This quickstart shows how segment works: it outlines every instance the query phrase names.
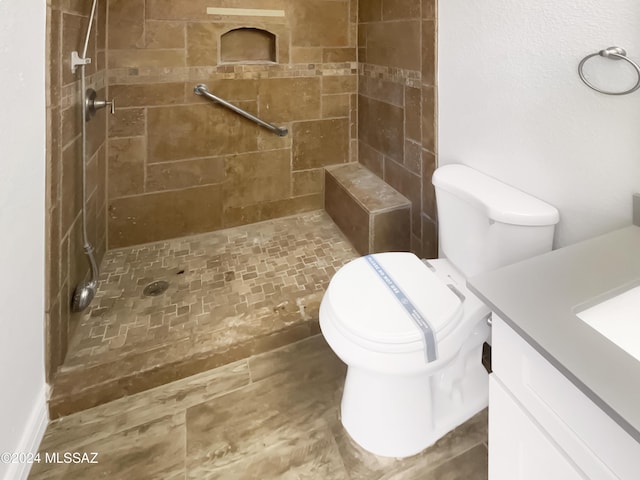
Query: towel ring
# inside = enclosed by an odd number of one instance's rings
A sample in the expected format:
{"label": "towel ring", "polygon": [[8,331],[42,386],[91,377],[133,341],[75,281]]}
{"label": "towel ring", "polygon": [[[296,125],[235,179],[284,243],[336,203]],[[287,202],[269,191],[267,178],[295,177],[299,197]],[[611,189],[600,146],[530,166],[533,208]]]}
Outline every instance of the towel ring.
{"label": "towel ring", "polygon": [[[626,51],[622,48],[614,46],[589,55],[583,58],[578,67],[578,72],[581,79],[588,87],[600,93],[608,95],[626,95],[634,92],[640,88],[640,66],[626,56]],[[612,59],[613,60],[623,60],[629,63],[635,70],[638,78],[636,84],[631,88],[627,90],[619,92],[611,92],[599,89],[593,85],[585,78],[583,70],[584,64],[590,59],[595,56],[599,56]]]}

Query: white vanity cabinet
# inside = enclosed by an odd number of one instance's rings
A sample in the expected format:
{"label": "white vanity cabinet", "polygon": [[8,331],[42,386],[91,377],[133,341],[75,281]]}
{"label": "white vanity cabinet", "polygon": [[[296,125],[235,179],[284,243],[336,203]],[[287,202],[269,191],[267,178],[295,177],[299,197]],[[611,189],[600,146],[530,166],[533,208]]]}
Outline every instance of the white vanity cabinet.
{"label": "white vanity cabinet", "polygon": [[[494,313],[492,340],[492,361],[493,373],[490,377],[489,425],[489,480],[615,480],[636,480],[640,478],[640,444],[624,430],[507,324]],[[636,382],[640,379],[626,379]]]}

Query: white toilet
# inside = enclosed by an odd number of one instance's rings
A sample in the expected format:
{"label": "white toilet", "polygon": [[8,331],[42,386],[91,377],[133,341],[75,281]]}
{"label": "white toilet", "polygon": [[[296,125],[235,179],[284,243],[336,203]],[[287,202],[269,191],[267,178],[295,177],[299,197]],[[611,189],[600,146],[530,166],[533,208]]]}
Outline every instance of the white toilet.
{"label": "white toilet", "polygon": [[489,339],[490,331],[487,320],[491,311],[466,287],[465,278],[551,250],[555,225],[559,219],[558,211],[552,206],[466,166],[448,165],[437,169],[433,177],[438,207],[440,259],[426,261],[406,252],[381,253],[358,258],[341,268],[332,279],[321,304],[319,317],[322,333],[333,350],[348,366],[341,406],[341,421],[347,432],[365,450],[381,456],[404,457],[418,453],[488,405],[488,375],[481,363],[482,344]]}

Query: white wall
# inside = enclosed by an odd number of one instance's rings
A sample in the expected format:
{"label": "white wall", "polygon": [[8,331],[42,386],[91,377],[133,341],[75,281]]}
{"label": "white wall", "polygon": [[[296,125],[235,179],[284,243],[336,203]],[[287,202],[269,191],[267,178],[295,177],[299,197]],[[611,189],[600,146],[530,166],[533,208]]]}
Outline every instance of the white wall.
{"label": "white wall", "polygon": [[[0,453],[20,451],[31,448],[39,441],[46,417],[44,362],[44,250],[45,192],[45,30],[46,0],[0,0],[0,289]],[[24,475],[24,465],[8,465],[0,462],[0,478],[17,479]]]}
{"label": "white wall", "polygon": [[[628,96],[615,97],[599,94],[587,88],[578,78],[577,65],[584,56],[612,45],[626,47],[629,57],[640,63],[640,2],[636,0],[575,0],[569,1],[547,0],[528,1],[518,0],[440,0],[439,5],[439,164],[465,163],[535,195],[558,207],[562,217],[556,237],[557,246],[569,244],[631,223],[631,194],[640,189],[640,91]],[[591,79],[604,87],[615,89],[634,84],[630,69],[621,63],[598,58],[588,64]]]}

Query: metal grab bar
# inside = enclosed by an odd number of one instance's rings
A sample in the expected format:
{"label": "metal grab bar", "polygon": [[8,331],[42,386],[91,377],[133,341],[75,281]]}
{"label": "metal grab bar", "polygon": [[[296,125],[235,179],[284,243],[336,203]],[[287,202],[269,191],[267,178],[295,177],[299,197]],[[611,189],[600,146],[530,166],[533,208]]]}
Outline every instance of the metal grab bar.
{"label": "metal grab bar", "polygon": [[246,118],[271,131],[281,137],[286,136],[289,130],[285,127],[279,127],[267,122],[244,110],[214,95],[208,91],[208,87],[204,84],[197,84],[194,89],[194,93],[198,95],[204,96],[213,101],[220,104]]}

